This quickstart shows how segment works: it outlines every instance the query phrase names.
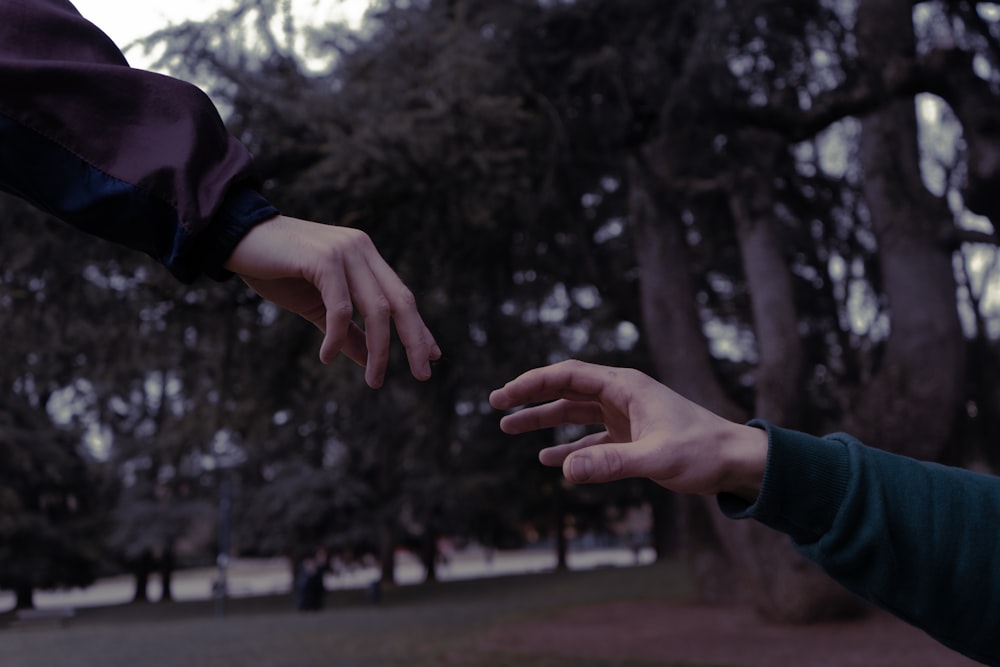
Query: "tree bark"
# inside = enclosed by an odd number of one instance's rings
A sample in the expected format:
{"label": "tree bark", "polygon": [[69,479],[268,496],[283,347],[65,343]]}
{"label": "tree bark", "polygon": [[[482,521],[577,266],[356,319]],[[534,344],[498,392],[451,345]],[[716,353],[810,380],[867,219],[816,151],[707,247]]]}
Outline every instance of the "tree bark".
{"label": "tree bark", "polygon": [[[878,248],[882,287],[887,299],[891,325],[883,359],[864,391],[858,394],[845,427],[869,444],[922,459],[940,460],[953,442],[956,420],[963,402],[965,341],[958,316],[957,289],[950,239],[954,224],[946,203],[926,190],[920,173],[916,118],[913,100],[894,102],[863,119],[861,144],[864,173],[864,194]],[[883,26],[910,20],[912,4],[903,0],[880,0],[860,4],[858,20],[859,46],[864,57],[877,63],[914,54],[912,30],[885,31]]]}
{"label": "tree bark", "polygon": [[160,563],[161,591],[160,602],[172,602],[174,599],[172,588],[172,577],[175,566],[175,552],[173,543],[170,542],[165,546]]}
{"label": "tree bark", "polygon": [[[696,284],[680,216],[659,193],[662,185],[645,155],[639,155],[629,164],[629,213],[638,268],[644,334],[657,377],[677,392],[719,414],[735,420],[743,420],[747,416],[726,395],[717,379],[695,301]],[[736,600],[740,591],[733,568],[729,567],[706,507],[700,499],[681,497],[678,502],[678,521],[683,537],[681,550],[690,562],[697,589],[704,601]],[[661,147],[653,145],[649,153],[649,161],[655,160]]]}
{"label": "tree bark", "polygon": [[133,565],[133,572],[135,579],[135,588],[132,602],[137,603],[144,603],[149,601],[148,589],[150,574],[153,569],[153,560],[152,555],[148,550],[143,552]]}
{"label": "tree bark", "polygon": [[[684,521],[687,549],[702,598],[709,600],[748,598],[762,617],[781,622],[799,623],[857,614],[862,607],[857,599],[829,579],[793,549],[787,537],[752,521],[731,521],[720,513],[714,498],[686,500]],[[631,185],[630,216],[634,223],[646,331],[660,379],[678,391],[727,418],[743,422],[747,415],[727,397],[715,372],[695,301],[696,289],[682,222],[656,192],[651,176],[655,173],[637,163]],[[803,354],[799,340],[790,276],[775,226],[771,179],[774,160],[762,165],[746,165],[729,184],[728,197],[730,212],[735,224],[749,293],[757,342],[756,391],[755,413],[792,428],[800,424]],[[751,155],[773,155],[784,148],[773,136],[757,135],[749,138]],[[650,161],[658,159],[656,153],[651,151]]]}
{"label": "tree bark", "polygon": [[568,560],[567,520],[565,506],[565,491],[562,487],[560,481],[555,481],[554,486],[552,508],[552,530],[555,541],[556,561],[556,571],[565,571],[569,569]]}
{"label": "tree bark", "polygon": [[645,336],[657,375],[673,389],[687,398],[729,419],[741,420],[747,417],[746,413],[728,397],[717,377],[695,299],[697,287],[680,213],[671,207],[663,194],[666,184],[661,182],[651,165],[659,156],[663,146],[653,144],[645,154],[630,161],[629,211],[639,276],[640,296]]}
{"label": "tree bark", "polygon": [[[395,554],[397,546],[396,517],[383,507],[378,513],[378,522],[377,533],[380,569],[380,584],[390,586],[395,585]],[[378,453],[378,489],[383,498],[391,498],[393,494],[393,461],[389,447],[384,443],[380,443]]]}
{"label": "tree bark", "polygon": [[656,560],[660,561],[676,554],[680,546],[677,501],[676,496],[660,486],[650,483],[646,493],[650,503],[652,516],[651,539]]}
{"label": "tree bark", "polygon": [[804,357],[788,259],[782,249],[781,234],[776,221],[774,187],[773,183],[781,154],[788,149],[779,135],[746,129],[732,141],[742,143],[740,154],[755,156],[753,162],[741,165],[727,196],[729,209],[735,226],[750,304],[758,359],[754,370],[755,414],[789,428],[802,428]]}
{"label": "tree bark", "polygon": [[425,572],[424,583],[435,583],[438,581],[437,568],[438,557],[439,553],[437,544],[439,535],[437,531],[428,526],[420,539],[420,558]]}
{"label": "tree bark", "polygon": [[379,547],[380,581],[383,585],[387,585],[391,586],[395,584],[395,554],[396,542],[393,529],[389,522],[393,521],[391,518],[382,518],[379,528]]}
{"label": "tree bark", "polygon": [[34,588],[29,585],[19,585],[15,587],[15,610],[30,609],[34,609],[34,602],[33,598]]}
{"label": "tree bark", "polygon": [[[741,165],[728,193],[729,208],[735,225],[750,303],[758,358],[754,372],[755,415],[787,428],[803,428],[804,351],[802,347],[788,258],[784,255],[775,209],[774,180],[780,157],[787,147],[778,135],[744,130],[736,140],[743,145],[739,154],[753,156],[753,163]],[[722,516],[713,503],[711,516],[730,560],[738,566],[755,608],[761,616],[779,622],[794,623],[809,622],[858,614],[862,608],[857,598],[836,584],[794,550],[786,536],[754,522],[733,522]]]}

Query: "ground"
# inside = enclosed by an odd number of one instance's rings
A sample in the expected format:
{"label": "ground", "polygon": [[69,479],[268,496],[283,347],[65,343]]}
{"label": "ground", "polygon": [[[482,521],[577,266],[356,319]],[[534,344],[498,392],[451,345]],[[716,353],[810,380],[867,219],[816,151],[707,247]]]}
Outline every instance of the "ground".
{"label": "ground", "polygon": [[652,600],[603,604],[570,609],[551,619],[509,625],[495,630],[483,641],[483,646],[528,654],[548,654],[569,657],[647,661],[651,664],[714,665],[729,667],[962,667],[979,664],[950,651],[921,632],[883,613],[874,613],[864,620],[797,627],[766,624],[748,606],[707,606],[687,601]]}
{"label": "ground", "polygon": [[879,613],[860,621],[799,627],[768,625],[745,607],[705,606],[693,602],[689,573],[679,560],[634,567],[609,566],[580,571],[500,575],[422,585],[403,585],[385,590],[378,605],[371,602],[363,589],[330,590],[323,611],[298,613],[289,592],[231,598],[221,617],[215,601],[203,598],[164,604],[81,606],[70,623],[29,628],[17,627],[12,612],[0,613],[0,665],[15,667],[250,667],[653,667],[961,667],[976,664],[944,648],[918,630]]}

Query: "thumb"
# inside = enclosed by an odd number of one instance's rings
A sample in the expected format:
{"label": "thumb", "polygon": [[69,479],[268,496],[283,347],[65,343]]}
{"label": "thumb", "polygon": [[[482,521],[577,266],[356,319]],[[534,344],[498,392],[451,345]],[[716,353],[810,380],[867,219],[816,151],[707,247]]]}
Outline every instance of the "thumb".
{"label": "thumb", "polygon": [[634,444],[608,443],[575,452],[566,458],[563,463],[563,473],[567,480],[576,483],[598,483],[614,481],[626,478],[643,476],[635,456]]}

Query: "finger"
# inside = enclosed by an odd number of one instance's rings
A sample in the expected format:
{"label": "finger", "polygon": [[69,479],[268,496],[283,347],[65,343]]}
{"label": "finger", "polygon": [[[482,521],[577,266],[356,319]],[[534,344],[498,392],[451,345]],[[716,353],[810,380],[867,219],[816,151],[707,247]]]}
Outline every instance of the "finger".
{"label": "finger", "polygon": [[365,333],[356,323],[352,322],[349,327],[348,333],[346,341],[341,350],[342,353],[358,365],[365,368],[368,357],[368,353]]}
{"label": "finger", "polygon": [[562,462],[563,473],[567,480],[576,483],[600,483],[614,481],[632,477],[644,477],[651,476],[650,462],[646,462],[645,449],[640,443],[605,443],[578,450],[569,454]]}
{"label": "finger", "polygon": [[500,428],[505,433],[514,435],[536,430],[544,429],[566,424],[586,425],[603,423],[603,412],[599,403],[592,401],[577,401],[566,399],[560,399],[549,403],[524,409],[503,417],[500,422]]}
{"label": "finger", "polygon": [[327,364],[331,363],[342,353],[363,369],[366,365],[368,355],[364,331],[353,322],[348,324],[348,330],[342,338],[343,344],[329,342],[331,338],[328,330],[324,337],[320,350],[320,359],[322,363]]}
{"label": "finger", "polygon": [[[320,350],[320,361],[325,364],[330,363],[347,343],[353,321],[354,308],[348,281],[344,266],[339,262],[324,271],[314,282],[319,291],[325,310],[322,327],[325,335]],[[307,319],[316,320],[307,316]]]}
{"label": "finger", "polygon": [[609,436],[607,432],[600,432],[585,436],[571,443],[567,443],[543,449],[539,452],[539,461],[544,465],[554,467],[561,467],[566,458],[574,452],[608,442]]}
{"label": "finger", "polygon": [[397,332],[406,352],[411,373],[416,379],[425,380],[431,377],[430,361],[439,359],[442,353],[431,332],[419,314],[415,297],[381,256],[374,252],[369,259],[369,267],[379,284],[389,304],[391,313]]}
{"label": "finger", "polygon": [[342,342],[336,342],[331,332],[340,333],[325,322],[327,312],[324,307],[321,314],[314,316],[303,314],[304,318],[314,323],[325,334],[320,350],[321,363],[330,364],[341,352],[360,366],[365,367],[368,354],[364,331],[352,321],[348,321],[346,334],[341,337]]}
{"label": "finger", "polygon": [[346,271],[349,287],[355,306],[364,320],[364,330],[367,349],[366,371],[365,375],[367,384],[374,389],[382,385],[388,363],[390,339],[390,321],[391,307],[366,259],[355,254],[346,256]]}
{"label": "finger", "polygon": [[527,371],[491,394],[490,399],[491,405],[498,409],[508,409],[528,403],[537,403],[561,398],[596,399],[607,385],[615,380],[616,374],[625,371],[590,364],[576,360],[568,360],[556,364]]}

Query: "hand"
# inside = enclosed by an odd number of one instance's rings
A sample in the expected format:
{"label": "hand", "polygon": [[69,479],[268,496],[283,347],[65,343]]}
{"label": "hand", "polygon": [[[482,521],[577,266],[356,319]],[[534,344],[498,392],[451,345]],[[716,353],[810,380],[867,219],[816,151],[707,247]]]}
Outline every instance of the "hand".
{"label": "hand", "polygon": [[762,430],[730,422],[691,402],[637,370],[599,366],[578,361],[567,361],[528,371],[490,394],[490,404],[505,411],[526,404],[538,404],[504,416],[499,424],[505,433],[516,434],[568,424],[605,426],[605,431],[587,435],[574,442],[543,449],[538,456],[544,465],[561,466],[566,479],[576,483],[605,482],[631,477],[645,477],[673,491],[705,495],[729,491],[752,503],[758,495],[767,456],[767,434]]}
{"label": "hand", "polygon": [[[320,350],[321,363],[329,363],[341,352],[366,369],[366,383],[373,388],[382,386],[388,361],[391,317],[406,351],[411,372],[416,379],[425,380],[431,377],[430,361],[441,357],[441,351],[418,313],[413,295],[379,254],[369,237],[359,230],[279,216],[255,226],[238,245],[224,267],[237,274],[262,297],[301,316],[315,325],[325,334]],[[364,319],[363,331],[352,319],[356,308]]]}

